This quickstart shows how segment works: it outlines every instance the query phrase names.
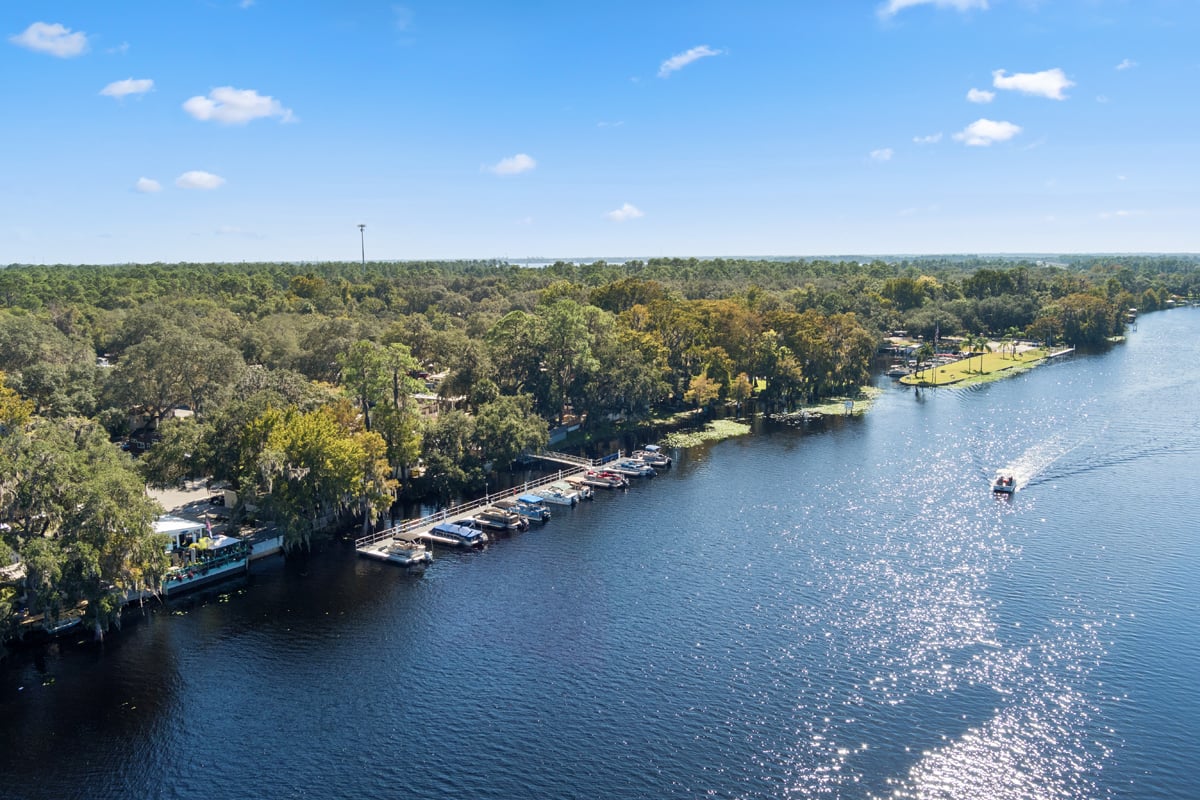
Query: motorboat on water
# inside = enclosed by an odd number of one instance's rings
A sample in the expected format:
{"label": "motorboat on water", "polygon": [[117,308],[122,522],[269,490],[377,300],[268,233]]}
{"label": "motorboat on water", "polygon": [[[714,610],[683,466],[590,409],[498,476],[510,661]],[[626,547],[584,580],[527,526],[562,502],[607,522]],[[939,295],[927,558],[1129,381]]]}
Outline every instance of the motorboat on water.
{"label": "motorboat on water", "polygon": [[581,478],[572,477],[565,479],[561,482],[578,493],[581,500],[590,500],[594,499],[594,491],[593,487]]}
{"label": "motorboat on water", "polygon": [[1011,474],[1003,473],[999,473],[995,478],[992,484],[992,492],[996,494],[1003,494],[1010,495],[1014,493],[1016,488],[1015,478]]}

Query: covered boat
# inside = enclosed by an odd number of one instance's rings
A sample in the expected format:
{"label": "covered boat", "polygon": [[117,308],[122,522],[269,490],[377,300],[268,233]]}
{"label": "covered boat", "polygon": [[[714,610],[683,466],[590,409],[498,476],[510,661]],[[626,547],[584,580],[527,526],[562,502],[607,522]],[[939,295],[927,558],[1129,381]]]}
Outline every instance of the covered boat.
{"label": "covered boat", "polygon": [[479,528],[473,519],[468,518],[452,522],[440,522],[432,528],[431,534],[464,547],[481,546],[489,541],[488,534]]}
{"label": "covered boat", "polygon": [[650,444],[632,453],[632,458],[650,466],[656,468],[669,468],[672,463],[672,459],[658,445]]}

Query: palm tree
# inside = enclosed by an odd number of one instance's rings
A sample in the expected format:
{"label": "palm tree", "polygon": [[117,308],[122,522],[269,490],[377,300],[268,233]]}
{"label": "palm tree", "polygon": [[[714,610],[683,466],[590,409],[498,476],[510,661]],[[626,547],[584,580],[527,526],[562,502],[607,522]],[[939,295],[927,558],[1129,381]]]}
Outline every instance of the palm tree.
{"label": "palm tree", "polygon": [[[917,362],[917,367],[919,371],[923,362],[926,363],[931,359],[935,353],[934,346],[929,342],[925,342],[916,349],[915,355]],[[934,381],[936,381],[936,372],[934,375]]]}
{"label": "palm tree", "polygon": [[979,373],[982,374],[982,361],[983,357],[986,353],[991,352],[990,339],[985,335],[982,333],[967,337],[968,345],[973,353],[978,347],[979,351],[980,363]]}

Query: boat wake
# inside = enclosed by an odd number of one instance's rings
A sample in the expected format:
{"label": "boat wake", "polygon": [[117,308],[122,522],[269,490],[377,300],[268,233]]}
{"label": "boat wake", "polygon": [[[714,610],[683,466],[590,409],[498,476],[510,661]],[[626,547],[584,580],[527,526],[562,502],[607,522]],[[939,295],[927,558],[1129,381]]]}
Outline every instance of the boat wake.
{"label": "boat wake", "polygon": [[1064,433],[1058,433],[1041,442],[1036,443],[1020,456],[1007,466],[1000,469],[1000,473],[1013,476],[1017,491],[1038,482],[1051,473],[1052,467],[1096,437],[1090,436],[1073,441],[1070,436]]}

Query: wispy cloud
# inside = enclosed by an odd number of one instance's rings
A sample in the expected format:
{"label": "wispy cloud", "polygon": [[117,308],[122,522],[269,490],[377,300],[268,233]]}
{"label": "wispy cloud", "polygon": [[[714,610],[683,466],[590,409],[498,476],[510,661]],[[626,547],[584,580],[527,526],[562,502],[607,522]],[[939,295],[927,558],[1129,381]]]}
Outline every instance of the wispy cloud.
{"label": "wispy cloud", "polygon": [[533,170],[537,164],[536,160],[524,153],[520,153],[503,159],[493,165],[482,167],[483,171],[502,176],[514,175]]}
{"label": "wispy cloud", "polygon": [[980,104],[986,104],[991,102],[995,97],[995,93],[990,91],[972,88],[967,92],[966,99],[970,102]]}
{"label": "wispy cloud", "polygon": [[917,136],[913,137],[913,142],[917,144],[935,144],[941,141],[943,137],[942,131],[937,133],[923,136]]}
{"label": "wispy cloud", "polygon": [[184,110],[195,119],[203,121],[213,121],[223,124],[245,124],[255,119],[261,118],[278,117],[282,123],[296,121],[293,112],[285,107],[277,100],[269,96],[259,95],[256,90],[240,89],[226,86],[213,89],[208,96],[194,96],[183,103]]}
{"label": "wispy cloud", "polygon": [[134,187],[137,192],[142,193],[156,193],[161,191],[161,184],[156,180],[144,177],[139,177]]}
{"label": "wispy cloud", "polygon": [[88,36],[83,32],[74,32],[59,23],[34,22],[21,34],[10,36],[10,41],[17,45],[33,51],[46,53],[61,58],[68,58],[81,55],[88,50]]}
{"label": "wispy cloud", "polygon": [[395,5],[391,8],[392,14],[393,24],[396,30],[402,32],[406,32],[410,30],[413,22],[413,13],[411,9],[405,6]]}
{"label": "wispy cloud", "polygon": [[1120,209],[1122,210],[1108,211],[1099,213],[1099,218],[1104,220],[1123,219],[1143,215],[1144,212],[1136,210],[1130,210]]}
{"label": "wispy cloud", "polygon": [[224,178],[206,171],[193,170],[182,174],[174,181],[177,187],[187,189],[213,190],[218,188],[226,182]]}
{"label": "wispy cloud", "polygon": [[703,58],[721,55],[724,51],[711,48],[707,45],[701,45],[675,55],[661,63],[658,73],[658,77],[665,78],[671,74],[696,61]]}
{"label": "wispy cloud", "polygon": [[1137,62],[1127,58],[1118,63],[1115,67],[1116,70],[1121,71],[1133,68],[1139,65]]}
{"label": "wispy cloud", "polygon": [[1006,121],[995,121],[982,118],[967,126],[963,131],[954,134],[953,138],[969,146],[989,146],[996,142],[1002,142],[1011,139],[1022,131],[1022,127]]}
{"label": "wispy cloud", "polygon": [[597,123],[597,127],[604,128],[611,128],[620,127],[624,125],[624,120],[619,120],[617,121],[601,121]]}
{"label": "wispy cloud", "polygon": [[645,216],[641,210],[629,203],[624,203],[620,208],[607,212],[604,216],[608,219],[614,222],[623,222]]}
{"label": "wispy cloud", "polygon": [[946,8],[953,9],[963,12],[973,9],[987,10],[988,6],[988,0],[889,0],[878,10],[881,17],[890,17],[908,8],[924,5],[929,5],[939,8]]}
{"label": "wispy cloud", "polygon": [[101,95],[120,99],[130,95],[145,94],[153,89],[154,83],[153,79],[128,79],[116,81],[109,84],[100,91]]}
{"label": "wispy cloud", "polygon": [[1073,81],[1069,80],[1059,67],[1034,73],[1016,73],[1009,75],[1002,69],[993,71],[993,86],[998,89],[1013,90],[1026,94],[1058,100],[1065,100],[1064,90],[1075,85]]}
{"label": "wispy cloud", "polygon": [[894,154],[894,150],[891,148],[880,148],[870,152],[869,156],[872,161],[879,163],[890,161]]}

